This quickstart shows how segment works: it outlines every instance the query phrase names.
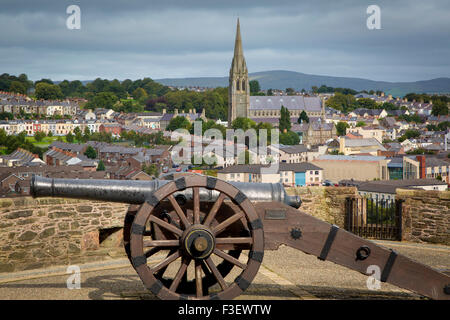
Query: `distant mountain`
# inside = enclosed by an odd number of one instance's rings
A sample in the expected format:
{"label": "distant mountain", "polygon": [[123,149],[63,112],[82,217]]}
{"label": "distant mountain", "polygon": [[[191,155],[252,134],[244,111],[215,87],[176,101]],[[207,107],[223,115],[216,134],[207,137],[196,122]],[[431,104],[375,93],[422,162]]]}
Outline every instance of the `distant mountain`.
{"label": "distant mountain", "polygon": [[[357,91],[368,90],[380,90],[385,92],[394,96],[403,96],[408,93],[412,92],[419,93],[450,93],[450,78],[441,78],[412,82],[394,82],[376,81],[359,78],[324,76],[306,74],[298,72],[286,71],[263,71],[249,74],[250,80],[258,80],[262,89],[265,90],[270,88],[275,89],[284,89],[289,88],[310,90],[312,86],[318,86],[325,85],[331,87],[351,88]],[[224,87],[228,85],[228,77],[202,77],[200,78],[188,78],[156,79],[155,81],[165,85],[176,86]]]}

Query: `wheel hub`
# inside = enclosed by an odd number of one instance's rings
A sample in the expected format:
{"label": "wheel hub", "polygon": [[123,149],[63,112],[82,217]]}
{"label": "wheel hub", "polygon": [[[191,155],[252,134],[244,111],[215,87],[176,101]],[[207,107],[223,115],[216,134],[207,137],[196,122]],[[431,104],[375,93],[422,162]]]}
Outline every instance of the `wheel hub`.
{"label": "wheel hub", "polygon": [[215,245],[215,240],[212,232],[202,226],[193,225],[186,233],[182,241],[184,250],[187,255],[195,259],[203,259],[207,258],[211,254],[214,249]]}

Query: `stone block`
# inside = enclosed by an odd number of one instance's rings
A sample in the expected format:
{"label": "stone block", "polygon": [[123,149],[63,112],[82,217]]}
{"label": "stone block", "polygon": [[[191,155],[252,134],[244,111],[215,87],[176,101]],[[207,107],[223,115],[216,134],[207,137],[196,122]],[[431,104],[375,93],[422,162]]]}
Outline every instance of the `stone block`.
{"label": "stone block", "polygon": [[19,242],[20,241],[29,241],[34,239],[37,235],[37,233],[32,231],[27,231],[23,233],[18,237]]}
{"label": "stone block", "polygon": [[49,237],[55,234],[55,229],[53,226],[52,228],[48,228],[44,230],[39,234],[39,238],[42,239],[48,238]]}
{"label": "stone block", "polygon": [[0,263],[0,273],[5,272],[13,272],[15,269],[15,265],[11,263]]}
{"label": "stone block", "polygon": [[76,207],[76,210],[80,213],[85,213],[92,212],[93,208],[92,206],[86,205],[80,205]]}
{"label": "stone block", "polygon": [[20,210],[22,211],[18,211],[10,212],[7,216],[6,214],[5,218],[10,219],[15,219],[24,217],[28,217],[32,215],[33,211],[34,210]]}
{"label": "stone block", "polygon": [[49,218],[52,219],[57,219],[66,217],[70,217],[75,215],[75,212],[63,211],[56,211],[54,212],[50,212],[48,215]]}
{"label": "stone block", "polygon": [[97,230],[85,233],[82,237],[81,248],[82,251],[93,250],[97,250],[99,247],[99,231]]}
{"label": "stone block", "polygon": [[20,260],[25,258],[27,254],[27,252],[25,251],[18,251],[11,253],[8,257],[8,259],[16,260]]}
{"label": "stone block", "polygon": [[13,205],[13,201],[9,199],[4,199],[0,200],[0,207],[3,208],[11,207]]}

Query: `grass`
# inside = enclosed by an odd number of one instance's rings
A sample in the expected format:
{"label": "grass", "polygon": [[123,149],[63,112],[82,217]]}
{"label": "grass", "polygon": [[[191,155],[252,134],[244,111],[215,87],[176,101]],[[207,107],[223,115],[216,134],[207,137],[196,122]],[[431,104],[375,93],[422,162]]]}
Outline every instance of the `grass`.
{"label": "grass", "polygon": [[[29,137],[26,137],[26,140],[31,142],[35,146],[43,148],[44,147],[48,147],[52,142],[57,141],[59,137],[58,136],[46,137],[41,141],[39,142],[37,142],[33,136]],[[67,142],[65,136],[61,136],[63,142]]]}

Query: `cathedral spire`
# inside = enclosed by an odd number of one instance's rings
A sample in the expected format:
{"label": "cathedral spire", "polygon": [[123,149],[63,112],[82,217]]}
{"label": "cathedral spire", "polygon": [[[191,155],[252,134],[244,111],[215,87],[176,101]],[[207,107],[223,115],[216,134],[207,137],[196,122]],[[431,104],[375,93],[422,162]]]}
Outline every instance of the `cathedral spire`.
{"label": "cathedral spire", "polygon": [[230,70],[229,83],[229,97],[228,120],[228,125],[231,126],[232,121],[238,117],[242,117],[247,118],[249,115],[249,106],[250,96],[248,72],[243,52],[239,17],[237,23],[234,53]]}
{"label": "cathedral spire", "polygon": [[242,43],[242,41],[240,29],[240,21],[238,17],[237,22],[236,35],[235,42],[234,53],[232,65],[232,70],[235,69],[235,71],[244,71],[246,68],[246,64],[243,52]]}
{"label": "cathedral spire", "polygon": [[235,41],[234,56],[235,59],[239,57],[243,57],[242,41],[241,37],[240,28],[240,22],[238,17],[237,24],[236,37]]}

